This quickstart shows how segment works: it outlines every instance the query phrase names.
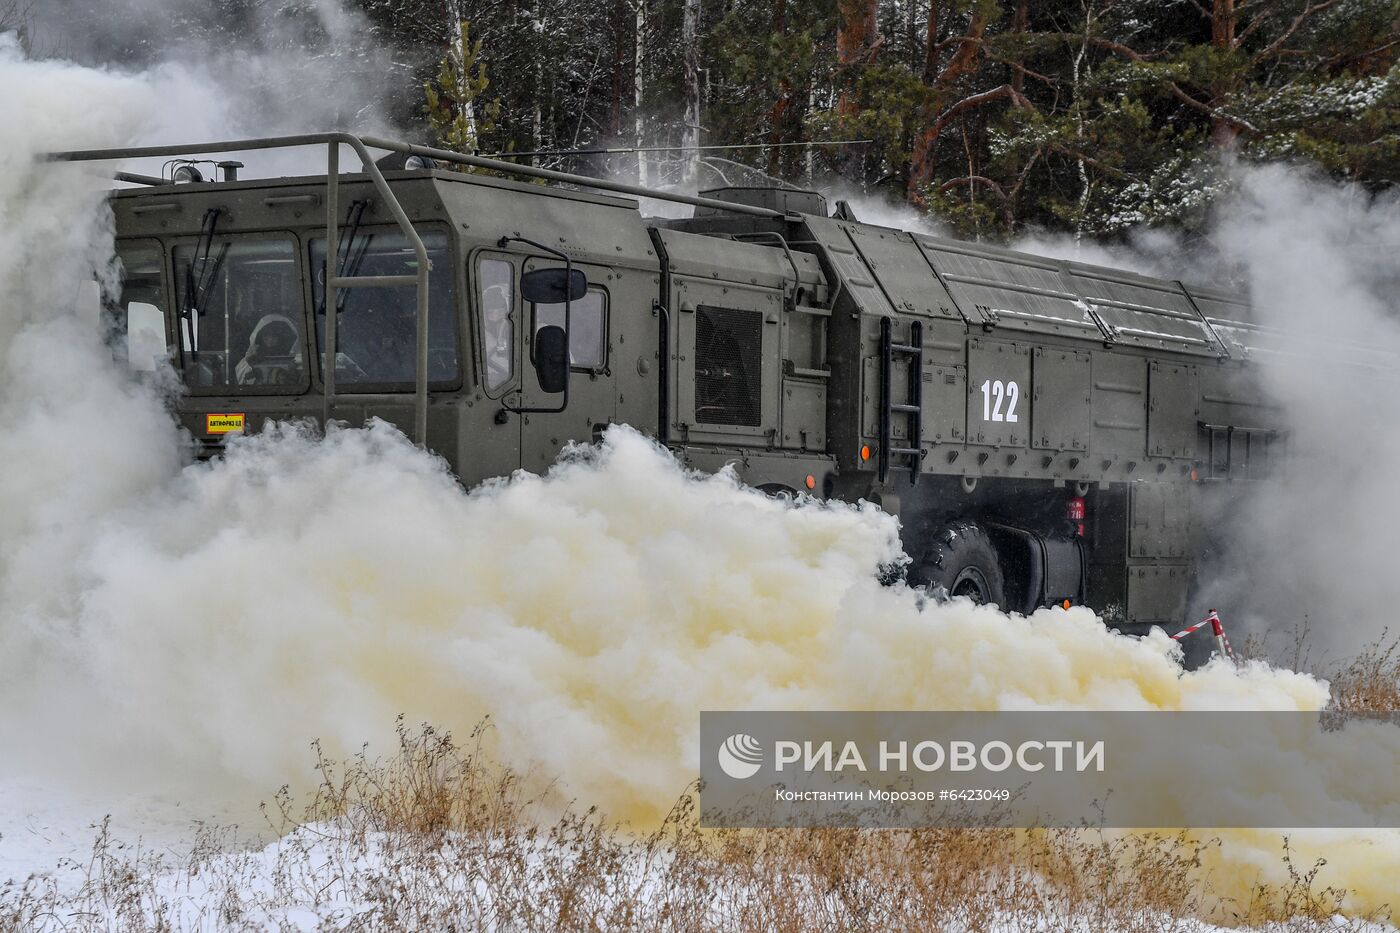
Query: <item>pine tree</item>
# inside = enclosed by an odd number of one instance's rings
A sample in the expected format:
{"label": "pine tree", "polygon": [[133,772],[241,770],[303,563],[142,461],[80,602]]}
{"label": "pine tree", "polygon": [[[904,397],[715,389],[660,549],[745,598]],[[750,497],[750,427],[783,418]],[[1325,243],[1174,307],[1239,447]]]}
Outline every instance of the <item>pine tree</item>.
{"label": "pine tree", "polygon": [[483,101],[480,119],[477,114],[477,102],[485,93],[490,85],[486,67],[481,57],[482,41],[470,39],[470,21],[461,20],[452,34],[446,54],[442,59],[435,81],[425,83],[426,112],[429,124],[440,147],[468,154],[478,151],[482,135],[492,131],[500,111],[500,100]]}
{"label": "pine tree", "polygon": [[[599,145],[694,145],[699,139],[712,144],[756,144],[758,148],[700,155],[701,179],[740,183],[845,177],[846,182],[920,205],[966,236],[1008,238],[1035,227],[1089,236],[1150,222],[1188,228],[1202,221],[1224,182],[1219,157],[1299,160],[1376,189],[1400,181],[1400,0],[723,0],[344,0],[359,5],[429,94],[429,106],[406,116],[407,132],[429,134],[455,148],[564,150]],[[610,157],[540,156],[537,162],[581,172],[634,172],[636,155]],[[648,182],[671,185],[693,175],[697,159],[649,158]],[[306,0],[223,0],[232,16],[240,9]],[[871,139],[862,147],[787,146],[833,139]],[[472,39],[453,28],[469,19]]]}

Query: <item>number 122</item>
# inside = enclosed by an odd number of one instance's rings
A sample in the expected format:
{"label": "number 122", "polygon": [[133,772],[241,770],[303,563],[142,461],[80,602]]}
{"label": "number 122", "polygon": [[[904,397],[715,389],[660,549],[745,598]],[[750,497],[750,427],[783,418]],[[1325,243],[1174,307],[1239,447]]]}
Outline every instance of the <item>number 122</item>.
{"label": "number 122", "polygon": [[[1004,383],[1000,380],[993,381],[989,380],[982,383],[981,390],[983,397],[983,421],[1017,423],[1018,419],[1016,408],[1020,394],[1017,382],[1011,381]],[[1002,411],[1003,404],[1007,405],[1006,410]]]}

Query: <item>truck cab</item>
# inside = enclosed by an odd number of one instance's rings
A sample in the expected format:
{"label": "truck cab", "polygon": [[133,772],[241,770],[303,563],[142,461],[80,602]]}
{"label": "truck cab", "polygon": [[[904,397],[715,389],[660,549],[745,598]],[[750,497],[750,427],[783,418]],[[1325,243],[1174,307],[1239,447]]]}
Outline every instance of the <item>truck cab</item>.
{"label": "truck cab", "polygon": [[[131,368],[151,373],[167,358],[183,383],[177,416],[210,456],[235,432],[256,432],[269,420],[339,421],[357,425],[377,417],[413,434],[417,360],[417,257],[412,244],[368,176],[342,176],[336,254],[328,260],[325,177],[143,186],[113,193],[120,273],[107,302]],[[548,465],[566,440],[589,440],[615,420],[654,432],[657,419],[655,302],[660,266],[632,201],[440,170],[383,172],[427,255],[427,446],[445,458],[465,482]],[[534,343],[542,327],[563,325],[564,303],[531,301],[521,283],[530,273],[567,265],[584,280],[583,294],[570,301],[569,400],[564,409],[539,384]],[[327,361],[328,309],[337,318],[333,374]],[[347,280],[327,308],[327,275]],[[397,278],[406,285],[356,285]]]}

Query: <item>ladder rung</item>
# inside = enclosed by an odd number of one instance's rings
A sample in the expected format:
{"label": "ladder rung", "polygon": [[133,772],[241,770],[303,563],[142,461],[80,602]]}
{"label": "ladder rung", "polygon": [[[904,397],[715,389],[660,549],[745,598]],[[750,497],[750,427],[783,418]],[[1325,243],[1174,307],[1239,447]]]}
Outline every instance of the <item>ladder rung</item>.
{"label": "ladder rung", "polygon": [[[883,483],[892,468],[909,471],[911,485],[917,482],[923,458],[922,443],[923,359],[923,325],[916,320],[908,325],[908,343],[894,343],[894,322],[890,317],[881,320],[880,333],[881,368],[879,477]],[[908,360],[904,376],[908,381],[905,403],[895,402],[893,396],[893,362],[896,356]],[[908,418],[908,436],[903,442],[911,446],[895,447],[891,422],[897,414]]]}
{"label": "ladder rung", "polygon": [[368,275],[336,276],[331,279],[331,287],[336,288],[358,288],[362,287],[377,288],[388,288],[418,285],[417,275],[409,275],[394,275],[372,276]]}

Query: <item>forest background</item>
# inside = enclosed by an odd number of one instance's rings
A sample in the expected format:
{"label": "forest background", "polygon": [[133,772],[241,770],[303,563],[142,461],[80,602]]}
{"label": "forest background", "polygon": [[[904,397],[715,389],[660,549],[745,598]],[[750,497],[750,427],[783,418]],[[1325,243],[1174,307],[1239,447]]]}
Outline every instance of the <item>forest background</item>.
{"label": "forest background", "polygon": [[[1000,242],[1038,231],[1108,239],[1147,224],[1187,235],[1204,227],[1236,161],[1291,161],[1377,191],[1400,179],[1400,0],[201,0],[185,4],[139,3],[81,41],[61,24],[104,14],[93,0],[0,0],[0,31],[16,32],[31,53],[137,67],[176,38],[204,48],[280,43],[373,91],[372,105],[403,135],[464,151],[528,153],[511,158],[553,168],[694,190],[727,184],[816,186],[906,202],[957,235]],[[354,29],[328,30],[328,5],[353,18]],[[340,122],[353,127],[364,113],[347,111]],[[285,87],[282,96],[316,91]]]}

